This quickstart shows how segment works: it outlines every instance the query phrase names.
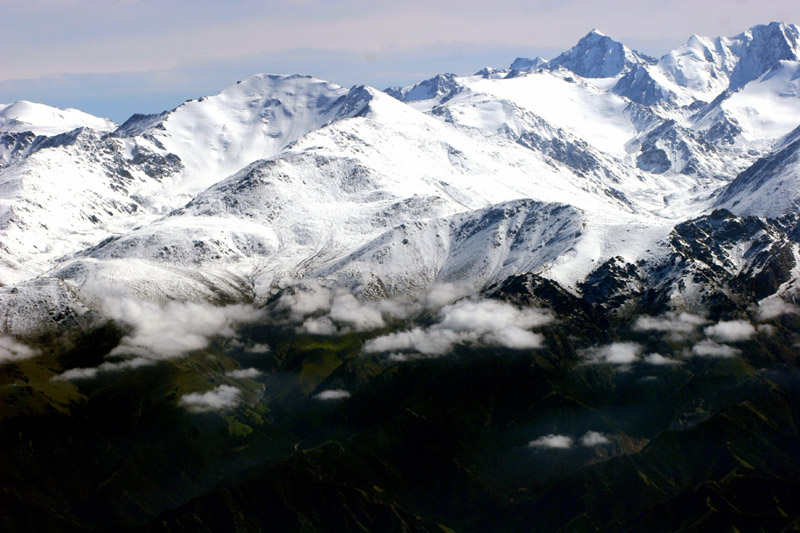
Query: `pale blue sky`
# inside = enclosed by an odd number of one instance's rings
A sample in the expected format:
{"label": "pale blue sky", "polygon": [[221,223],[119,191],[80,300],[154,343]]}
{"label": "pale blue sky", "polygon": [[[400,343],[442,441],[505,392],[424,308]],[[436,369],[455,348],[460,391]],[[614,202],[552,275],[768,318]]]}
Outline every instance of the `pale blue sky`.
{"label": "pale blue sky", "polygon": [[157,112],[174,107],[186,99],[213,93],[253,73],[307,73],[348,86],[362,83],[379,87],[411,83],[440,72],[471,73],[487,65],[505,67],[516,57],[541,55],[549,58],[572,45],[593,27],[633,47],[657,57],[682,43],[693,33],[704,35],[734,35],[755,24],[778,20],[793,23],[800,22],[800,3],[795,0],[674,0],[669,2],[644,0],[513,0],[489,2],[470,0],[371,0],[285,0],[281,2],[188,0],[0,0],[0,102],[28,99],[62,107],[73,107],[121,121],[134,112]]}

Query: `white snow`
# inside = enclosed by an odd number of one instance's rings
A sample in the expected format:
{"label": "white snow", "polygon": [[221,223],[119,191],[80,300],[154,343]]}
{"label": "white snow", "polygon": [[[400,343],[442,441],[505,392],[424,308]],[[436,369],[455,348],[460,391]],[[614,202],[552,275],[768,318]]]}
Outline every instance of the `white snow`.
{"label": "white snow", "polygon": [[625,144],[637,131],[625,112],[628,101],[610,92],[602,91],[587,83],[583,83],[577,78],[564,77],[548,72],[536,73],[506,80],[481,80],[469,86],[473,91],[487,93],[502,99],[508,100],[554,124],[558,125],[606,153],[621,157],[626,155]]}
{"label": "white snow", "polygon": [[101,131],[110,131],[116,128],[116,124],[111,120],[94,116],[75,109],[62,109],[24,100],[8,104],[0,104],[0,132],[21,132],[30,131],[38,135],[45,135],[49,136],[67,132],[77,128],[86,127]]}

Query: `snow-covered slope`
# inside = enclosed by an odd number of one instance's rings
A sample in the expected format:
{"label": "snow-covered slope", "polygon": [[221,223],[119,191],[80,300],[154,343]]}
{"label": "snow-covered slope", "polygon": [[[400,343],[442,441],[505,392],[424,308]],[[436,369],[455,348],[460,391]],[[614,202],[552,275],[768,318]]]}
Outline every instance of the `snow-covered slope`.
{"label": "snow-covered slope", "polygon": [[715,203],[717,207],[725,208],[738,215],[779,217],[787,213],[795,213],[800,205],[800,126],[779,142],[773,152],[762,158],[726,186],[720,190]]}
{"label": "snow-covered slope", "polygon": [[781,61],[770,70],[721,101],[715,110],[697,123],[700,128],[712,128],[723,120],[729,121],[736,126],[742,139],[750,145],[765,142],[769,143],[784,136],[797,127],[800,114],[800,61]]}
{"label": "snow-covered slope", "polygon": [[0,246],[3,252],[0,258],[0,285],[31,278],[53,267],[55,259],[92,245],[111,234],[123,232],[155,218],[160,208],[147,199],[156,197],[162,188],[161,177],[181,166],[176,159],[163,157],[142,147],[136,149],[134,154],[129,153],[122,141],[104,136],[92,129],[79,129],[52,137],[39,139],[32,154],[0,171]]}
{"label": "snow-covered slope", "polygon": [[195,194],[253,161],[274,155],[303,135],[339,118],[359,113],[358,100],[345,89],[335,84],[307,76],[294,75],[289,76],[255,75],[235,84],[216,95],[186,102],[171,112],[155,117],[140,117],[122,126],[116,135],[138,141],[143,136],[180,158],[184,168],[177,183],[187,195]]}
{"label": "snow-covered slope", "polygon": [[[257,296],[267,296],[270,288],[324,272],[355,288],[380,275],[382,285],[400,290],[437,277],[437,269],[456,260],[447,254],[462,254],[466,245],[457,239],[470,237],[461,232],[444,242],[439,253],[394,260],[370,272],[357,250],[382,240],[381,234],[402,232],[403,225],[423,224],[436,234],[441,227],[469,225],[467,219],[485,219],[487,206],[530,198],[542,202],[570,204],[595,214],[593,225],[617,224],[643,216],[654,217],[611,194],[597,194],[596,187],[570,171],[552,167],[541,155],[505,138],[490,140],[480,133],[473,135],[421,113],[373,89],[362,88],[366,102],[362,116],[340,121],[304,137],[289,152],[255,163],[197,196],[193,201],[168,216],[89,249],[71,264],[65,263],[62,273],[97,293],[112,279],[146,292],[146,284],[161,285],[155,271],[167,264],[176,272],[185,271],[187,289],[202,271],[217,277],[222,270],[250,280]],[[479,285],[515,268],[541,268],[571,249],[577,237],[572,229],[568,247],[542,250],[541,235],[522,230],[514,248],[531,257],[513,259],[511,266],[466,274],[464,279]],[[123,259],[143,260],[155,266],[128,270]],[[586,268],[600,251],[589,248],[581,268]],[[564,272],[565,279],[581,275],[571,264]],[[469,245],[481,258],[480,246]],[[581,218],[573,207],[571,219]],[[522,236],[532,235],[530,242],[522,242]],[[538,216],[528,212],[528,221]]]}
{"label": "snow-covered slope", "polygon": [[116,128],[116,124],[111,120],[94,116],[75,109],[62,109],[28,101],[20,101],[9,104],[0,104],[0,133],[10,132],[12,133],[31,132],[37,135],[54,135],[67,132],[77,128],[90,128],[100,131],[110,131]]}
{"label": "snow-covered slope", "polygon": [[262,76],[258,75],[234,85],[215,96],[185,103],[174,111],[155,116],[135,116],[111,135],[87,127],[47,138],[8,134],[7,167],[0,174],[0,232],[4,253],[0,265],[0,283],[8,283],[32,277],[52,268],[55,260],[93,245],[107,237],[123,233],[165,214],[191,200],[196,193],[254,161],[275,154],[304,134],[329,122],[360,113],[366,101],[359,90],[349,91],[333,84],[304,76]]}

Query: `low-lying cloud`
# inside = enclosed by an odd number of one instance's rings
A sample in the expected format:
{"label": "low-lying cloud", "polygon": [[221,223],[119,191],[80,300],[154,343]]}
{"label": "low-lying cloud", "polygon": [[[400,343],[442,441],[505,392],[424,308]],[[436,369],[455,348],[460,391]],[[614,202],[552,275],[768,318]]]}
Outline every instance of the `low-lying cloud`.
{"label": "low-lying cloud", "polygon": [[556,434],[548,434],[550,435],[543,436],[529,442],[527,446],[531,448],[548,449],[568,449],[572,447],[573,443],[573,439],[568,436]]}
{"label": "low-lying cloud", "polygon": [[683,362],[679,360],[669,358],[657,353],[650,353],[642,360],[648,364],[658,366],[671,366],[683,364]]}
{"label": "low-lying cloud", "polygon": [[407,296],[375,300],[361,300],[346,291],[330,289],[314,282],[296,286],[282,295],[278,303],[278,307],[289,311],[290,322],[301,323],[300,330],[310,334],[323,335],[345,334],[354,331],[367,331],[385,328],[388,320],[405,319],[428,310],[437,310],[467,296],[470,292],[467,287],[451,284],[435,284],[426,291],[413,297]]}
{"label": "low-lying cloud", "polygon": [[737,349],[731,346],[724,344],[720,344],[710,339],[706,339],[692,346],[692,354],[702,357],[712,357],[727,358],[735,356],[739,353]]}
{"label": "low-lying cloud", "polygon": [[198,392],[186,394],[180,398],[179,404],[191,412],[196,413],[200,413],[225,410],[235,408],[241,401],[241,392],[238,388],[228,385],[221,385],[211,390],[201,393]]}
{"label": "low-lying cloud", "polygon": [[684,312],[680,313],[668,312],[663,315],[658,317],[646,316],[639,317],[634,324],[633,329],[640,331],[654,331],[670,333],[690,333],[708,322],[703,317]]}
{"label": "low-lying cloud", "polygon": [[758,320],[769,320],[785,314],[795,314],[800,313],[800,308],[776,296],[772,296],[765,299],[760,302],[759,303],[757,312]]}
{"label": "low-lying cloud", "polygon": [[344,399],[351,397],[351,393],[345,390],[341,389],[330,389],[321,392],[315,395],[314,394],[314,398],[321,401],[328,401]]}
{"label": "low-lying cloud", "polygon": [[[123,361],[107,361],[96,367],[71,369],[53,379],[89,379],[103,373],[139,368],[161,360],[179,357],[189,352],[206,348],[214,336],[235,336],[235,325],[254,322],[262,318],[263,313],[250,306],[236,304],[220,307],[207,304],[174,301],[164,304],[121,297],[110,298],[103,302],[103,310],[108,317],[128,325],[132,329],[109,354],[109,358],[123,358]],[[247,349],[252,353],[263,353],[267,345],[256,345]]]}
{"label": "low-lying cloud", "polygon": [[633,342],[615,342],[610,344],[598,347],[594,347],[584,351],[584,355],[590,363],[602,364],[600,363],[623,365],[631,364],[637,361],[642,351],[642,346]]}
{"label": "low-lying cloud", "polygon": [[587,431],[580,439],[581,444],[585,447],[594,447],[609,444],[610,440],[606,436],[599,432],[593,431]]}
{"label": "low-lying cloud", "polygon": [[246,347],[244,351],[249,354],[264,354],[268,353],[272,350],[269,345],[262,343],[257,343],[250,346]]}
{"label": "low-lying cloud", "polygon": [[333,291],[314,283],[295,287],[280,298],[278,307],[289,310],[290,322],[301,322],[300,330],[310,334],[323,335],[345,334],[354,331],[368,331],[385,327],[387,318],[405,318],[411,313],[421,310],[420,304],[392,300],[362,301],[346,291]]}
{"label": "low-lying cloud", "polygon": [[261,371],[255,368],[247,368],[245,369],[238,369],[227,371],[225,374],[226,377],[237,379],[250,378],[254,378],[263,375]]}
{"label": "low-lying cloud", "polygon": [[468,296],[472,291],[466,286],[462,286],[449,283],[441,283],[432,285],[425,295],[425,307],[428,309],[438,309],[442,307],[453,303]]}
{"label": "low-lying cloud", "polygon": [[68,370],[63,373],[51,378],[56,381],[61,380],[71,380],[92,379],[101,374],[135,369],[156,364],[156,359],[141,357],[134,357],[136,358],[120,361],[107,361],[95,367],[81,368],[76,368]]}
{"label": "low-lying cloud", "polygon": [[24,344],[17,341],[12,337],[0,335],[0,364],[18,361],[34,357],[39,353],[32,348]]}
{"label": "low-lying cloud", "polygon": [[748,340],[756,333],[756,329],[750,322],[743,320],[735,320],[733,321],[722,321],[714,325],[705,328],[704,331],[707,336],[719,342],[740,342]]}
{"label": "low-lying cloud", "polygon": [[418,327],[378,337],[367,342],[364,347],[364,351],[370,353],[412,351],[427,355],[440,355],[449,351],[456,345],[462,343],[502,346],[513,349],[529,349],[541,347],[543,339],[541,335],[529,330],[553,322],[552,314],[541,310],[529,308],[521,309],[504,302],[492,300],[462,300],[444,307],[439,312],[439,322],[427,328]]}
{"label": "low-lying cloud", "polygon": [[238,304],[221,307],[191,302],[170,302],[164,305],[128,298],[117,298],[104,301],[104,309],[110,317],[130,325],[133,329],[132,333],[124,337],[110,355],[127,354],[156,359],[178,357],[188,352],[207,347],[211,338],[215,336],[234,336],[234,324],[254,322],[261,318],[261,313],[253,307]]}

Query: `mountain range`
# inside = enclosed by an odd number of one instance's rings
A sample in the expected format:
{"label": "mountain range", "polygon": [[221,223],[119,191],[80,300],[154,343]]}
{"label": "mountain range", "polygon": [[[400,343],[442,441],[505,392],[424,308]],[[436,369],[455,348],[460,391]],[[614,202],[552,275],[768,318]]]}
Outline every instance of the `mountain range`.
{"label": "mountain range", "polygon": [[[444,380],[451,371],[470,383],[490,345],[502,350],[551,350],[535,359],[549,377],[543,381],[513,357],[494,370],[498,388],[521,371],[543,392],[530,404],[604,423],[615,438],[593,437],[576,421],[569,449],[580,435],[612,448],[580,459],[592,472],[535,457],[522,461],[553,479],[517,498],[538,498],[523,509],[512,496],[454,525],[480,531],[510,508],[521,512],[503,528],[520,529],[558,493],[571,494],[590,476],[615,487],[631,476],[645,480],[650,507],[634,518],[625,509],[605,510],[602,496],[537,528],[648,528],[659,510],[695,508],[703,487],[735,508],[743,494],[723,475],[750,464],[734,450],[707,477],[696,477],[700,462],[671,478],[655,467],[700,421],[715,420],[716,406],[747,411],[742,367],[728,368],[718,378],[732,389],[708,399],[712,385],[703,381],[693,406],[669,399],[659,429],[642,418],[614,427],[611,403],[582,404],[581,386],[601,396],[595,378],[608,385],[609,374],[588,377],[593,363],[676,367],[742,356],[755,368],[795,364],[800,251],[800,27],[773,21],[731,37],[693,37],[659,59],[642,54],[594,29],[555,59],[517,58],[506,68],[488,67],[468,76],[443,73],[405,88],[342,87],[307,75],[257,75],[157,115],[134,115],[123,123],[25,101],[0,106],[0,365],[5,364],[5,388],[17,386],[35,364],[43,386],[3,393],[20,417],[63,412],[108,393],[86,382],[102,374],[133,388],[127,377],[166,361],[193,378],[172,387],[148,383],[155,401],[206,413],[240,406],[231,434],[269,418],[279,428],[255,433],[282,463],[276,476],[238,483],[250,455],[225,465],[228,486],[186,477],[172,493],[159,480],[162,502],[135,497],[102,516],[31,489],[15,489],[14,497],[51,510],[46,527],[113,528],[123,524],[174,531],[215,522],[208,510],[220,506],[247,517],[262,513],[247,495],[264,490],[286,528],[355,527],[348,517],[297,511],[304,483],[367,517],[362,527],[425,529],[444,523],[471,499],[448,500],[447,493],[465,479],[467,493],[489,493],[516,475],[502,457],[477,466],[480,487],[468,467],[452,463],[439,512],[417,499],[402,473],[401,450],[367,451],[364,433],[337,449],[336,431],[369,426],[380,415],[367,401],[380,397],[380,385],[407,392],[414,378],[435,397],[430,375]],[[796,455],[785,472],[754,452],[747,442],[752,471],[775,473],[775,504],[783,513],[797,488]],[[357,487],[376,476],[399,487],[395,493],[327,492],[336,476],[350,469]],[[481,355],[460,369],[438,360],[429,375],[413,365],[385,374],[382,365],[432,359],[472,348]],[[379,433],[430,431],[431,419],[408,408],[393,413]],[[349,399],[360,411],[338,412],[334,430],[324,430],[307,402]],[[315,432],[301,458],[288,451],[306,428],[281,409],[297,408],[299,398]],[[515,406],[491,449],[526,426]],[[758,380],[758,399],[767,406],[794,396],[793,384],[778,395]],[[238,379],[233,368],[269,351],[269,364]],[[567,440],[534,440],[526,453],[549,453]],[[665,339],[643,349],[645,332],[674,333],[668,358]],[[194,352],[230,361],[212,370],[186,356]],[[764,439],[781,451],[798,446],[797,429],[786,441]],[[713,438],[747,422],[723,418]],[[472,431],[480,423],[458,410],[455,416]],[[19,446],[15,422],[7,422],[4,435]],[[258,406],[267,401],[284,402],[273,413]],[[208,464],[207,450],[186,444]],[[529,430],[555,426],[530,421]],[[267,385],[251,378],[268,372]],[[784,415],[797,422],[796,405]],[[287,386],[286,375],[303,376]]]}

